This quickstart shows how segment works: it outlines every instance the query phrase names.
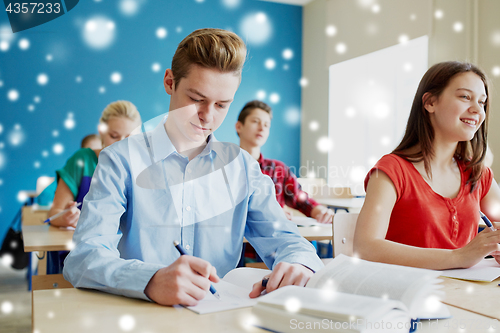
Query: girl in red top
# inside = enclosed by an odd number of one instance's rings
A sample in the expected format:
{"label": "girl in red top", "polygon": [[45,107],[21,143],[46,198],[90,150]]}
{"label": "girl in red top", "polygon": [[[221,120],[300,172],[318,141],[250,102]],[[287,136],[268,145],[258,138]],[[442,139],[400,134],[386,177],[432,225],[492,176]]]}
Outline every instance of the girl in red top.
{"label": "girl in red top", "polygon": [[[500,190],[490,170],[483,163],[487,148],[488,98],[487,80],[483,72],[472,64],[457,62],[444,62],[432,66],[422,78],[414,99],[404,137],[398,147],[390,154],[383,157],[368,174],[365,181],[366,199],[358,219],[354,240],[354,250],[361,258],[374,261],[432,269],[466,268],[478,263],[485,255],[492,254],[500,264],[500,230],[493,232],[487,229],[477,234],[480,210],[492,221],[500,221]],[[500,223],[494,223],[496,228],[500,229]]]}

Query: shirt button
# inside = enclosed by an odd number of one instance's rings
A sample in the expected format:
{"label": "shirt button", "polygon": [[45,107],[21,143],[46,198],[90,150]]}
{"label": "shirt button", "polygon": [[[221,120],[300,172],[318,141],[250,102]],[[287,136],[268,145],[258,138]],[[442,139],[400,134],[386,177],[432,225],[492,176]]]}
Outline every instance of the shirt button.
{"label": "shirt button", "polygon": [[191,209],[190,205],[189,207],[188,205],[186,208],[187,211],[190,211]]}
{"label": "shirt button", "polygon": [[188,250],[190,249],[190,248],[189,244],[188,244],[184,247]]}
{"label": "shirt button", "polygon": [[189,167],[187,170],[188,173],[191,173],[192,171]]}
{"label": "shirt button", "polygon": [[453,212],[456,210],[453,208],[451,208],[450,211]]}

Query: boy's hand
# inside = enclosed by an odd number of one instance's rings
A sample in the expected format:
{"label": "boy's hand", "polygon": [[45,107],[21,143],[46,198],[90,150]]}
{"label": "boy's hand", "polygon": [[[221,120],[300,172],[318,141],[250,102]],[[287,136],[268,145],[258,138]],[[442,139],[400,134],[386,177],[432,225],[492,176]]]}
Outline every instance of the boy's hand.
{"label": "boy's hand", "polygon": [[149,282],[144,291],[147,296],[156,303],[163,305],[173,305],[180,304],[188,306],[192,306],[197,305],[199,301],[203,299],[210,287],[211,282],[219,282],[220,280],[216,273],[216,269],[211,264],[204,260],[199,258],[187,255],[182,255],[172,264],[157,271]]}
{"label": "boy's hand", "polygon": [[322,205],[317,205],[312,209],[311,213],[311,217],[315,219],[320,223],[332,223],[333,221],[334,211]]}
{"label": "boy's hand", "polygon": [[269,293],[281,287],[289,285],[305,286],[309,279],[313,276],[314,272],[300,264],[292,264],[284,262],[279,262],[268,277],[267,287],[262,287],[262,280],[253,285],[253,289],[249,295],[250,298],[256,298],[265,290]]}

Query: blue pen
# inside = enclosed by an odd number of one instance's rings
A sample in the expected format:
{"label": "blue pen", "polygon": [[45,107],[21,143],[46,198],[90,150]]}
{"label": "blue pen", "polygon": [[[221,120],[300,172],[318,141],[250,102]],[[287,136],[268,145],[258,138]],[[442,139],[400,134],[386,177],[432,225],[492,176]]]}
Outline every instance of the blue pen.
{"label": "blue pen", "polygon": [[[66,209],[50,217],[44,221],[44,223],[48,223],[57,218],[61,216],[72,209],[73,207]],[[79,207],[82,203],[83,202],[79,202],[75,207]]]}
{"label": "blue pen", "polygon": [[481,218],[490,229],[490,230],[495,231],[496,231],[496,229],[488,218],[480,211]]}
{"label": "blue pen", "polygon": [[[181,255],[187,255],[187,254],[184,249],[180,244],[178,241],[173,241],[174,245]],[[216,298],[220,300],[220,296],[219,294],[213,286],[214,285],[210,285],[210,291]]]}

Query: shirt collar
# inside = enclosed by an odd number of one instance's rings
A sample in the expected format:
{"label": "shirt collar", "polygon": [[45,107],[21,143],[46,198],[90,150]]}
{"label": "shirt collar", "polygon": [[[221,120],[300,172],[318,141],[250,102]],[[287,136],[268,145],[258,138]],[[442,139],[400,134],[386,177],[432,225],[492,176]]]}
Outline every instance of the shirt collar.
{"label": "shirt collar", "polygon": [[261,152],[258,160],[259,165],[260,164],[262,164],[264,160],[262,153]]}
{"label": "shirt collar", "polygon": [[[165,126],[164,125],[168,116],[168,114],[163,117],[161,122],[155,127],[151,134],[151,136],[153,155],[155,163],[168,157],[173,153],[177,152],[166,132]],[[208,143],[199,156],[205,156],[212,152],[219,155],[222,153],[222,146],[215,137],[213,133],[208,136]]]}
{"label": "shirt collar", "polygon": [[167,113],[162,119],[159,124],[155,127],[151,133],[151,141],[153,156],[155,163],[159,161],[164,159],[176,151],[173,145],[166,132],[164,125],[168,115]]}

